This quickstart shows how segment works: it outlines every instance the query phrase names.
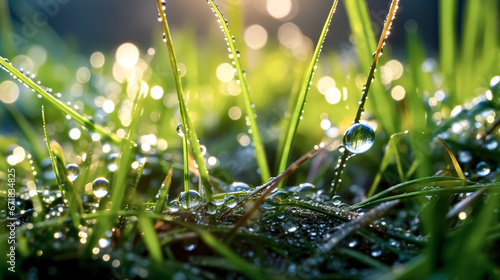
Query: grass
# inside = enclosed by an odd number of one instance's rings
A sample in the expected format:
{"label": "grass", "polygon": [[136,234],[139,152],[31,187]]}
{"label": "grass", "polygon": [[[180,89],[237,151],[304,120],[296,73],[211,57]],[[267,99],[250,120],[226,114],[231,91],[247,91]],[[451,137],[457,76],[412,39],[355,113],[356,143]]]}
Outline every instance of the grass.
{"label": "grass", "polygon": [[[134,66],[121,65],[119,52],[102,52],[102,63],[83,64],[69,59],[78,51],[70,49],[58,58],[53,50],[60,41],[49,31],[40,30],[49,40],[43,44],[35,40],[14,53],[7,44],[10,31],[20,27],[6,9],[6,1],[0,1],[1,27],[0,64],[12,77],[0,72],[1,111],[0,204],[3,229],[15,218],[15,274],[3,253],[0,278],[70,278],[78,274],[115,279],[165,278],[208,279],[421,279],[425,278],[492,279],[500,278],[499,193],[499,91],[489,87],[490,80],[499,74],[498,1],[466,2],[441,0],[438,23],[439,56],[430,57],[420,30],[398,18],[397,4],[404,8],[407,2],[392,1],[384,27],[376,35],[368,4],[361,0],[343,1],[353,40],[348,60],[324,43],[328,29],[338,27],[332,20],[338,0],[325,13],[317,44],[301,36],[293,47],[269,33],[267,44],[258,51],[247,46],[245,7],[241,1],[227,1],[220,7],[212,0],[203,9],[212,9],[216,18],[209,30],[221,29],[228,45],[211,33],[202,46],[191,28],[171,29],[169,3],[156,0],[160,21],[152,48],[147,53],[134,46],[138,58]],[[342,150],[342,134],[354,123],[363,123],[374,128],[376,139],[370,150],[352,157],[346,149]],[[388,32],[392,26],[406,26],[405,41],[406,58],[396,61]],[[93,194],[93,180],[99,177],[106,178],[108,194],[99,199]],[[11,253],[9,231],[1,232],[0,250]],[[65,176],[67,163],[78,164],[80,172],[76,179]],[[38,64],[28,55],[45,50],[47,61]],[[8,179],[15,172],[15,197],[9,193]],[[90,73],[90,80],[71,78],[82,71]],[[185,136],[181,137],[175,132],[179,124]],[[178,200],[184,191],[185,203]],[[37,73],[38,84],[30,73]],[[57,88],[55,95],[47,86]]]}

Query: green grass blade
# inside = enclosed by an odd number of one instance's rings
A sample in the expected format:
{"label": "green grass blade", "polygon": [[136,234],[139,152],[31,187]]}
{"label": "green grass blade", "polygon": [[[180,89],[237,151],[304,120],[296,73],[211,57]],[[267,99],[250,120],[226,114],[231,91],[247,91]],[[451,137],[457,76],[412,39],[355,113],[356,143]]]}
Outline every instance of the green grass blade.
{"label": "green grass blade", "polygon": [[372,196],[375,192],[382,178],[382,176],[386,169],[389,165],[391,163],[392,159],[396,157],[396,163],[398,166],[398,170],[400,177],[405,176],[401,172],[401,164],[398,156],[397,144],[403,135],[407,134],[403,132],[402,133],[398,133],[391,135],[388,143],[383,157],[380,164],[379,170],[373,182],[367,195],[368,198]]}
{"label": "green grass blade", "polygon": [[252,103],[247,82],[245,78],[239,57],[240,56],[239,52],[236,48],[235,43],[231,34],[227,23],[217,5],[213,0],[208,0],[209,3],[218,17],[228,44],[231,53],[229,57],[233,59],[237,78],[239,82],[244,100],[245,110],[247,119],[250,124],[251,133],[254,144],[255,154],[260,173],[261,179],[263,183],[267,182],[270,177],[270,173],[264,146],[262,142],[258,126],[255,117],[256,115],[253,102]]}
{"label": "green grass blade", "polygon": [[134,139],[137,133],[141,118],[144,111],[143,104],[145,100],[145,95],[141,90],[140,81],[137,81],[137,91],[131,116],[131,120],[132,120],[120,149],[121,153],[117,161],[117,170],[114,175],[110,192],[110,201],[111,207],[108,211],[109,215],[103,215],[104,211],[99,213],[102,214],[98,217],[92,233],[88,239],[87,246],[84,254],[84,258],[87,259],[92,256],[92,250],[96,245],[98,241],[105,233],[105,232],[113,227],[114,221],[122,207],[127,189],[127,181],[130,171],[134,153],[137,145],[131,143],[130,139]]}
{"label": "green grass blade", "polygon": [[440,63],[441,71],[443,72],[445,89],[452,93],[456,92],[454,86],[455,75],[456,38],[456,28],[457,6],[457,0],[439,0],[439,41]]}
{"label": "green grass blade", "polygon": [[52,150],[50,146],[50,139],[49,139],[46,127],[47,127],[46,122],[44,108],[43,104],[41,108],[42,118],[43,128],[44,134],[44,138],[49,155],[55,175],[56,175],[57,184],[61,193],[62,196],[65,197],[65,193],[63,189],[62,188],[63,183],[64,183],[59,172],[59,169],[55,158]]}
{"label": "green grass blade", "polygon": [[[337,6],[338,0],[335,0],[333,3],[319,38],[312,57],[310,61],[303,80],[301,86],[297,101],[295,103],[295,108],[291,117],[287,131],[280,162],[278,169],[278,174],[284,171],[288,165],[290,154],[297,129],[302,116],[306,100],[307,94],[308,93],[312,82],[311,82],[322,48],[324,41]],[[278,187],[281,187],[282,183],[281,181]]]}
{"label": "green grass blade", "polygon": [[195,160],[197,164],[204,189],[206,198],[208,201],[212,201],[213,197],[212,183],[210,181],[207,169],[203,157],[201,153],[197,135],[193,125],[191,121],[184,97],[181,79],[179,71],[179,68],[173,46],[172,39],[165,12],[162,7],[162,0],[156,0],[158,11],[160,15],[166,43],[168,50],[175,83],[179,106],[182,126],[185,134],[189,138]]}
{"label": "green grass blade", "polygon": [[187,136],[183,134],[182,138],[183,142],[182,146],[183,156],[183,171],[185,199],[186,203],[186,207],[189,208],[190,198],[189,192],[190,190],[189,183],[190,185],[189,164],[189,158],[188,143]]}
{"label": "green grass blade", "polygon": [[62,112],[68,115],[79,124],[91,131],[111,140],[115,145],[119,145],[121,143],[122,139],[115,134],[109,132],[105,129],[95,124],[87,118],[81,115],[77,112],[53,96],[32,80],[26,76],[4,58],[0,56],[0,66],[8,72],[12,74],[23,83],[42,96],[46,101],[52,105],[57,109]]}
{"label": "green grass blade", "polygon": [[[372,64],[372,57],[371,55],[377,46],[368,11],[368,8],[364,0],[352,0],[344,2],[348,18],[352,33],[355,39],[355,49],[362,69],[369,69]],[[373,112],[381,123],[385,131],[390,135],[398,132],[398,127],[395,116],[397,115],[394,103],[381,81],[379,72],[374,75],[375,79],[373,83],[374,91],[378,93],[373,95],[370,99],[372,104]],[[386,37],[383,33],[381,37]],[[366,80],[371,82],[371,78]],[[378,55],[376,55],[378,60]]]}
{"label": "green grass blade", "polygon": [[12,57],[16,54],[11,43],[12,29],[11,19],[10,17],[8,1],[6,0],[0,0],[0,25],[1,47],[4,54],[8,57]]}
{"label": "green grass blade", "polygon": [[[154,212],[157,214],[161,214],[166,202],[167,202],[167,196],[168,196],[171,184],[172,177],[173,171],[173,167],[171,167],[166,177],[161,186],[160,191],[160,195],[156,203]],[[186,195],[187,198],[190,195]]]}
{"label": "green grass blade", "polygon": [[143,216],[138,217],[138,222],[139,228],[143,233],[142,238],[148,251],[154,266],[158,267],[158,268],[162,266],[163,260],[163,256],[160,244],[153,224],[151,218],[145,215],[141,215]]}

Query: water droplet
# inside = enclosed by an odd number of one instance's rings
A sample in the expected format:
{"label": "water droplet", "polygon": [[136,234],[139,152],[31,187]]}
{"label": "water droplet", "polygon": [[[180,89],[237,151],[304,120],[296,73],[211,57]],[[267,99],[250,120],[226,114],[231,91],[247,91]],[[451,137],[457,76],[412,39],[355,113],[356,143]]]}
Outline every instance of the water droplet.
{"label": "water droplet", "polygon": [[218,207],[215,203],[211,202],[208,202],[206,205],[207,210],[206,213],[210,215],[212,215],[216,214]]}
{"label": "water droplet", "polygon": [[173,212],[175,212],[179,211],[180,207],[180,205],[179,201],[175,200],[174,200],[172,201],[168,204],[168,206],[169,210]]}
{"label": "water droplet", "polygon": [[248,184],[241,182],[234,182],[230,185],[229,186],[229,192],[235,192],[246,191],[250,190],[250,186]]}
{"label": "water droplet", "polygon": [[94,195],[99,198],[101,198],[107,195],[108,194],[108,190],[109,182],[106,178],[102,177],[99,177],[93,181],[93,185],[92,186]]}
{"label": "water droplet", "polygon": [[190,190],[189,193],[189,205],[186,204],[186,196],[185,192],[182,192],[179,198],[179,201],[183,208],[193,208],[198,206],[202,203],[202,199],[201,195],[197,192],[193,190]]}
{"label": "water droplet", "polygon": [[476,165],[476,171],[478,175],[483,177],[488,175],[490,172],[490,168],[489,166],[486,162],[482,161]]}
{"label": "water droplet", "polygon": [[310,191],[316,187],[313,184],[309,183],[303,183],[299,185],[299,192]]}
{"label": "water droplet", "polygon": [[198,243],[198,239],[189,239],[184,241],[183,242],[184,248],[185,250],[190,252],[195,250],[197,247]]}
{"label": "water droplet", "polygon": [[235,196],[231,195],[232,196],[228,196],[225,201],[225,205],[229,208],[232,208],[236,207],[236,206],[238,202],[237,198]]}
{"label": "water droplet", "polygon": [[332,202],[334,206],[338,206],[342,203],[341,198],[340,196],[336,195],[332,197]]}
{"label": "water droplet", "polygon": [[352,248],[356,247],[358,245],[358,241],[354,239],[355,240],[350,241],[348,244],[349,247]]}
{"label": "water droplet", "polygon": [[470,151],[460,151],[458,155],[458,157],[459,161],[463,163],[467,163],[471,161],[472,159],[472,155]]}
{"label": "water droplet", "polygon": [[74,181],[78,178],[80,170],[78,166],[79,165],[73,164],[68,164],[66,168],[67,176],[68,180],[73,182]]}
{"label": "water droplet", "polygon": [[276,203],[280,203],[288,199],[291,196],[287,193],[282,191],[278,191],[268,197],[266,200]]}
{"label": "water droplet", "polygon": [[345,146],[348,151],[355,154],[359,154],[365,152],[370,149],[373,145],[375,140],[375,134],[373,130],[370,126],[363,124],[357,123],[354,124],[345,132],[343,141]]}
{"label": "water droplet", "polygon": [[184,137],[184,133],[183,128],[181,123],[179,123],[176,129],[177,133],[180,137]]}
{"label": "water droplet", "polygon": [[108,154],[107,161],[107,169],[111,172],[115,172],[118,168],[117,163],[116,165],[119,154],[117,153],[113,153],[109,155]]}

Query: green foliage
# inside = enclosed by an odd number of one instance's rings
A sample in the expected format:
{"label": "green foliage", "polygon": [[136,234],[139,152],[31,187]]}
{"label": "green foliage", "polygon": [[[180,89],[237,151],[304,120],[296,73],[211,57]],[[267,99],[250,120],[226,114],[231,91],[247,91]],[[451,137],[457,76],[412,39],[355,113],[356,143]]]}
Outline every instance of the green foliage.
{"label": "green foliage", "polygon": [[[497,88],[488,89],[491,78],[499,74],[498,0],[468,1],[439,0],[439,60],[431,58],[423,34],[413,23],[396,21],[406,46],[396,51],[406,57],[398,61],[389,36],[382,56],[382,50],[393,16],[383,27],[373,25],[368,0],[343,0],[351,33],[353,55],[347,57],[323,44],[338,1],[321,15],[322,28],[316,45],[300,34],[300,44],[290,47],[270,34],[265,47],[255,51],[244,45],[246,15],[243,0],[226,1],[220,10],[213,0],[206,2],[216,15],[207,37],[201,40],[191,26],[171,30],[166,19],[174,9],[163,9],[164,1],[156,0],[162,31],[155,30],[156,38],[147,53],[138,48],[136,64],[129,68],[119,65],[118,52],[102,51],[102,66],[86,65],[76,49],[66,44],[49,30],[40,29],[44,42],[36,39],[15,52],[9,45],[8,34],[20,28],[14,19],[25,16],[14,7],[12,18],[6,1],[0,1],[0,64],[20,84],[14,84],[4,72],[0,73],[0,123],[0,219],[4,228],[9,222],[8,169],[16,169],[14,216],[20,223],[16,226],[16,274],[8,275],[8,264],[2,257],[0,267],[4,275],[22,278],[70,278],[80,274],[101,278],[137,278],[236,279],[415,279],[436,278],[465,279],[497,279],[500,274],[499,178],[500,108]],[[345,150],[341,152],[342,134],[353,122],[372,125],[377,139],[370,150],[354,157]],[[108,194],[101,198],[93,194],[92,181],[100,176],[109,180]],[[186,195],[183,204],[178,199],[183,189],[187,195],[197,183],[204,198],[203,202]],[[66,163],[76,163],[81,171],[72,181],[66,175]],[[8,232],[2,232],[0,250],[9,252]],[[218,77],[229,65],[231,80]],[[179,137],[175,130],[180,121],[185,137]],[[215,33],[222,28],[228,47]],[[12,88],[17,89],[16,101],[10,102]],[[75,74],[88,71],[88,81]],[[27,70],[37,74],[38,83]],[[381,30],[379,44],[374,40]],[[163,30],[166,46],[160,39]],[[232,60],[226,64],[228,51]],[[279,171],[273,178],[270,170]],[[300,158],[288,166],[293,157]]]}

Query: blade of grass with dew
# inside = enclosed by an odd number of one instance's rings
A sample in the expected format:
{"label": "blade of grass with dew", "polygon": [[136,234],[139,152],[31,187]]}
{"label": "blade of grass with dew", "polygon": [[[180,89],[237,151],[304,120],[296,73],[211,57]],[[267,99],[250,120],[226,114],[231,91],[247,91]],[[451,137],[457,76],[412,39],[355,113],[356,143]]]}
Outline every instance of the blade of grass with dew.
{"label": "blade of grass with dew", "polygon": [[491,183],[489,184],[479,184],[463,187],[460,185],[451,186],[451,188],[443,188],[428,190],[424,190],[408,192],[391,196],[380,198],[369,202],[354,206],[354,205],[348,208],[356,209],[361,207],[365,207],[379,204],[385,202],[396,200],[401,200],[410,198],[419,197],[438,195],[444,195],[474,192],[486,187],[491,188],[491,193],[500,193],[500,183]]}
{"label": "blade of grass with dew", "polygon": [[183,160],[183,168],[184,188],[184,192],[185,196],[186,207],[189,208],[190,202],[190,197],[189,193],[190,189],[189,184],[190,184],[189,165],[189,157],[188,144],[187,135],[183,135],[182,138],[182,142],[183,142],[182,146]]}
{"label": "blade of grass with dew", "polygon": [[131,139],[135,139],[144,110],[145,93],[141,89],[141,82],[137,79],[136,84],[137,90],[137,94],[135,98],[131,115],[131,123],[124,139],[120,147],[120,155],[117,161],[117,170],[114,175],[110,192],[110,201],[111,207],[106,215],[104,215],[104,211],[98,213],[100,214],[97,218],[92,233],[88,239],[87,246],[84,252],[84,259],[89,259],[92,255],[92,251],[100,238],[102,238],[107,230],[111,230],[115,219],[124,202],[124,198],[127,191],[127,179],[130,172],[133,155],[137,146],[136,144],[131,144]]}
{"label": "blade of grass with dew", "polygon": [[[370,55],[377,47],[370,17],[369,18],[368,8],[364,0],[352,0],[344,2],[345,7],[352,32],[355,39],[354,47],[362,69],[368,69],[373,64]],[[379,94],[374,94],[371,99],[372,105],[376,119],[380,120],[385,131],[390,135],[399,132],[397,121],[397,112],[393,101],[389,94],[385,94],[387,91],[381,81],[380,74],[377,73],[376,78],[373,84],[374,90]],[[392,23],[392,18],[386,20],[384,27],[385,32],[390,30],[386,28],[387,22]],[[398,1],[392,1],[391,6],[397,5]],[[381,53],[377,51],[376,57],[377,61]],[[381,36],[386,38],[387,33],[382,33]],[[373,75],[369,79],[371,83]],[[369,71],[375,71],[375,69],[371,70]]]}
{"label": "blade of grass with dew", "polygon": [[408,181],[395,185],[380,192],[368,198],[347,208],[352,209],[358,208],[363,206],[362,205],[366,203],[380,198],[390,193],[395,192],[403,192],[399,189],[412,187],[415,188],[421,186],[460,186],[464,180],[455,177],[435,176],[430,177],[426,177]]}
{"label": "blade of grass with dew", "polygon": [[[455,85],[454,83],[455,79],[456,41],[457,43],[456,34],[457,2],[457,0],[439,0],[439,43],[440,63],[440,67],[444,77],[443,82],[446,90],[451,93],[455,93]],[[456,94],[450,94],[455,98]]]}
{"label": "blade of grass with dew", "polygon": [[148,251],[154,266],[157,267],[161,267],[163,260],[163,256],[158,238],[152,222],[151,218],[145,215],[138,216],[138,223],[139,229],[143,232],[142,236],[142,240],[143,240]]}
{"label": "blade of grass with dew", "polygon": [[27,155],[27,159],[31,170],[32,170],[31,174],[33,179],[32,184],[28,183],[27,185],[28,191],[30,195],[30,200],[32,201],[33,207],[35,211],[37,213],[36,217],[34,214],[34,223],[42,221],[45,217],[45,211],[42,200],[38,192],[38,188],[36,183],[37,181],[35,169],[34,162],[32,155],[28,152]]}
{"label": "blade of grass with dew", "polygon": [[[74,227],[76,228],[80,225],[79,214],[79,210],[82,209],[81,201],[79,201],[79,197],[74,191],[72,183],[68,179],[67,181],[66,173],[61,174],[62,170],[66,171],[64,166],[61,168],[50,144],[50,142],[46,127],[47,126],[45,116],[44,107],[42,104],[41,110],[44,135],[47,148],[54,172],[56,176],[56,179],[59,190],[64,200],[68,200],[67,205],[69,209],[69,213]],[[62,151],[60,150],[56,153],[58,153],[61,158]],[[63,188],[69,188],[68,192]],[[67,196],[69,192],[69,197]],[[60,159],[62,161],[64,160]]]}
{"label": "blade of grass with dew", "polygon": [[[300,87],[300,92],[293,111],[286,134],[286,136],[282,151],[280,163],[278,169],[278,174],[284,171],[288,164],[291,151],[296,132],[300,121],[301,120],[308,92],[312,83],[312,79],[322,48],[324,41],[337,6],[338,0],[334,0],[326,21],[324,25],[313,54]],[[281,188],[283,183],[281,181],[277,188]]]}
{"label": "blade of grass with dew", "polygon": [[156,203],[154,213],[159,214],[161,214],[166,202],[167,202],[167,196],[168,196],[171,184],[172,177],[173,171],[173,167],[171,167],[166,177],[161,186],[160,191],[159,197]]}
{"label": "blade of grass with dew", "polygon": [[[390,33],[390,29],[394,20],[398,6],[399,0],[392,0],[390,8],[381,34],[379,40],[378,45],[374,54],[372,63],[370,67],[370,71],[368,75],[367,80],[362,90],[362,96],[359,102],[359,105],[356,116],[353,123],[359,123],[362,115],[364,112],[364,107],[372,81],[374,81],[374,77],[378,60],[382,52],[383,47]],[[335,177],[331,185],[331,197],[335,194],[339,186],[346,162],[349,157],[349,151],[345,148],[335,172]],[[360,15],[364,14],[354,12],[352,17],[366,21],[370,19]],[[357,3],[360,8],[365,3],[355,0],[354,0],[346,2],[346,10],[347,8],[347,3]],[[390,108],[391,101],[389,101],[384,103],[384,111],[391,110],[385,107],[389,106]],[[375,85],[379,84],[383,88],[380,79],[376,79]],[[397,118],[393,118],[394,114],[386,114],[391,117],[391,122]],[[386,132],[392,133],[390,127],[386,127]],[[365,7],[358,10],[366,12],[366,5]],[[357,7],[354,6],[350,8],[353,10]],[[369,42],[369,37],[365,42]],[[381,97],[385,95],[377,95]],[[385,116],[383,113],[381,117]],[[349,16],[350,20],[351,16]],[[370,31],[372,33],[371,28]]]}
{"label": "blade of grass with dew", "polygon": [[26,76],[4,58],[0,56],[0,64],[3,69],[12,74],[23,83],[33,90],[41,96],[50,104],[54,106],[55,108],[69,116],[78,123],[90,131],[94,132],[105,138],[109,138],[115,145],[119,145],[121,143],[122,139],[115,134],[108,132],[106,129],[99,126],[94,123],[54,97],[31,79]]}
{"label": "blade of grass with dew", "polygon": [[249,89],[241,64],[239,56],[240,56],[239,52],[236,48],[233,36],[231,34],[227,22],[218,7],[213,0],[208,0],[208,2],[217,16],[223,30],[227,44],[231,52],[230,57],[233,60],[237,78],[239,82],[244,100],[245,111],[247,120],[250,124],[251,135],[254,143],[255,154],[260,173],[261,179],[263,183],[267,182],[270,177],[270,173],[268,165],[267,158],[260,134],[256,119],[255,107],[251,100]]}
{"label": "blade of grass with dew", "polygon": [[200,148],[196,132],[190,118],[188,109],[185,102],[177,59],[173,47],[172,39],[165,13],[163,9],[162,0],[156,0],[157,8],[160,15],[166,43],[168,50],[175,83],[178,100],[182,126],[185,134],[189,138],[195,160],[198,166],[207,201],[213,201],[213,193],[212,186]]}

